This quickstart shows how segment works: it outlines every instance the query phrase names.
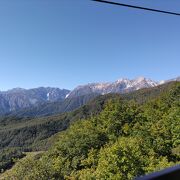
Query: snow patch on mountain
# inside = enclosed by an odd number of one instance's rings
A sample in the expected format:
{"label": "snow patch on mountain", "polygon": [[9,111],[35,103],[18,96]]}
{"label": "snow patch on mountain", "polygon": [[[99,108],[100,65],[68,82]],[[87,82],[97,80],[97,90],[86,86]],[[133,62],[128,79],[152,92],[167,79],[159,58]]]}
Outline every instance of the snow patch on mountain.
{"label": "snow patch on mountain", "polygon": [[68,97],[70,93],[68,93],[65,97],[65,99],[68,98]]}
{"label": "snow patch on mountain", "polygon": [[47,96],[47,101],[51,100],[50,99],[50,93],[48,91]]}

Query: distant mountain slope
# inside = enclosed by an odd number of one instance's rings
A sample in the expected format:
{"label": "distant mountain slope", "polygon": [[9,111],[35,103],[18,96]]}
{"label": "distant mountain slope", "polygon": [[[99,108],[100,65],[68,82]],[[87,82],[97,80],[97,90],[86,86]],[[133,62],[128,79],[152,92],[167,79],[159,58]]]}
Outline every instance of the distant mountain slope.
{"label": "distant mountain slope", "polygon": [[[47,116],[51,115],[56,114],[73,111],[74,110],[86,104],[98,96],[100,96],[100,94],[98,93],[92,93],[84,95],[72,97],[72,98],[69,97],[67,98],[63,101],[52,102],[48,102],[42,103],[36,106],[34,106],[30,108],[21,109],[21,110],[9,113],[8,116],[28,117],[38,117]],[[161,85],[149,88],[144,88],[139,90],[126,93],[121,93],[121,97],[125,99],[133,99],[139,102],[142,102],[147,100],[147,98],[152,98],[158,96],[163,90],[167,89],[168,86],[171,86],[171,81],[170,83],[166,83]],[[111,94],[113,93],[108,93]],[[120,93],[115,93],[118,94]],[[107,97],[106,95],[105,98]]]}
{"label": "distant mountain slope", "polygon": [[148,101],[158,97],[166,93],[180,85],[179,83],[174,82],[166,84],[160,86],[148,89],[144,89],[122,95],[116,94],[109,94],[102,96],[102,95],[95,98],[80,108],[72,112],[54,115],[52,116],[37,118],[30,118],[26,117],[26,118],[21,117],[21,118],[13,116],[0,117],[0,149],[7,147],[18,146],[22,147],[27,146],[27,147],[32,144],[47,138],[54,134],[67,128],[70,123],[78,119],[82,119],[99,113],[103,108],[107,101],[114,99],[120,99],[125,101],[134,100],[141,104]]}
{"label": "distant mountain slope", "polygon": [[125,93],[134,91],[140,89],[145,88],[154,87],[158,85],[158,82],[153,81],[153,80],[142,77],[140,77],[133,80],[125,79],[120,79],[112,83],[93,83],[82,86],[79,86],[69,93],[68,97],[75,97],[84,95],[92,93],[102,94],[100,95],[111,93]]}
{"label": "distant mountain slope", "polygon": [[85,104],[94,97],[99,95],[103,95],[111,93],[118,93],[122,94],[135,91],[140,89],[147,88],[155,87],[161,84],[167,83],[173,81],[179,81],[180,77],[169,80],[158,82],[142,77],[140,77],[135,79],[131,80],[124,78],[125,79],[120,79],[112,83],[92,83],[85,85],[79,86],[71,91],[65,89],[53,88],[47,87],[49,88],[39,87],[41,88],[29,89],[29,90],[18,88],[3,92],[0,92],[0,115],[11,113],[15,114],[19,113],[25,116],[38,116],[49,115],[64,112],[71,111]]}
{"label": "distant mountain slope", "polygon": [[168,83],[174,81],[180,82],[180,76],[177,77],[172,79],[160,81],[159,84],[163,84]]}
{"label": "distant mountain slope", "polygon": [[53,102],[43,103],[37,106],[31,107],[32,108],[27,108],[8,114],[8,116],[28,117],[36,117],[47,116],[51,115],[56,114],[73,111],[74,110],[86,104],[91,100],[98,96],[98,94],[93,93],[91,94],[85,95],[72,98],[67,98],[63,101],[59,101]]}
{"label": "distant mountain slope", "polygon": [[70,91],[65,89],[53,88],[47,87],[49,88],[39,87],[41,88],[29,89],[29,90],[18,88],[3,92],[0,92],[0,114],[3,114],[18,110],[35,106],[41,103],[48,102],[62,101],[64,100],[66,96]]}
{"label": "distant mountain slope", "polygon": [[[9,147],[19,148],[21,147],[20,151],[27,151],[42,150],[50,148],[44,159],[38,164],[38,158],[32,160],[27,162],[25,168],[20,163],[20,167],[25,175],[30,173],[34,177],[38,177],[39,174],[48,178],[63,177],[69,176],[74,177],[82,176],[80,179],[86,179],[92,175],[98,179],[104,179],[104,172],[108,173],[107,177],[111,177],[113,171],[113,175],[121,173],[125,180],[156,170],[160,167],[166,167],[178,162],[179,157],[178,153],[179,121],[179,114],[180,82],[172,82],[156,87],[143,89],[133,92],[121,95],[117,94],[112,94],[102,95],[95,98],[86,105],[73,112],[52,116],[32,119],[28,118],[6,117],[0,120],[0,149],[6,149],[5,155]],[[18,177],[22,177],[21,171],[18,167],[14,173],[19,173]],[[82,173],[81,169],[88,170]],[[55,146],[51,146],[55,141]],[[59,134],[55,133],[65,131]],[[45,166],[50,163],[51,166]],[[27,166],[29,171],[25,170]],[[108,167],[112,167],[109,171]],[[130,101],[135,99],[135,102]],[[132,173],[129,177],[129,172]],[[29,164],[31,161],[33,165]],[[125,171],[122,170],[124,166]],[[89,166],[91,169],[89,172]]]}
{"label": "distant mountain slope", "polygon": [[22,117],[10,116],[1,117],[0,120],[0,168],[5,169],[11,166],[13,162],[13,157],[19,157],[23,156],[22,152],[27,151],[45,150],[49,148],[55,142],[57,138],[56,133],[66,130],[74,121],[81,119],[85,119],[99,114],[103,110],[106,103],[110,100],[118,100],[125,101],[134,100],[140,104],[146,103],[147,101],[155,99],[165,95],[172,91],[178,87],[180,87],[180,83],[176,82],[171,82],[163,85],[151,88],[143,89],[133,92],[121,95],[119,94],[113,94],[101,95],[95,98],[80,108],[72,112],[54,115],[52,116],[37,118]]}

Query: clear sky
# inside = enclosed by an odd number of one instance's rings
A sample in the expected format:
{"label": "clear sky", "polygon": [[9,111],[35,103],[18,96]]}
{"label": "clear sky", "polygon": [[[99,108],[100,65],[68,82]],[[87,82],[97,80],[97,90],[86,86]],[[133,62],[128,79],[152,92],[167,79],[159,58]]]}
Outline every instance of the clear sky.
{"label": "clear sky", "polygon": [[[49,86],[72,89],[77,85],[84,84],[91,82],[99,82],[114,81],[122,77],[133,78],[140,76],[148,77],[157,80],[173,78],[180,75],[180,16],[173,16],[130,9],[104,4],[97,3],[90,0],[0,0],[0,90],[5,90],[15,87],[30,88],[42,86]],[[180,12],[180,0],[115,0],[118,2],[125,2],[131,4],[139,5],[166,10]]]}

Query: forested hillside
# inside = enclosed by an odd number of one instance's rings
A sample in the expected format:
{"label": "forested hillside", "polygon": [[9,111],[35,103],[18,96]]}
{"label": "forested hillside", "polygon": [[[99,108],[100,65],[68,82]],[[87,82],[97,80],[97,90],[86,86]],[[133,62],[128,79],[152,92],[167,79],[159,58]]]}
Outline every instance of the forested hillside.
{"label": "forested hillside", "polygon": [[55,134],[59,132],[68,128],[71,122],[98,114],[102,109],[105,103],[110,99],[117,98],[121,97],[118,95],[107,95],[105,96],[100,96],[86,105],[81,108],[69,113],[65,113],[47,117],[33,118],[14,116],[1,117],[0,120],[0,169],[4,170],[11,167],[13,164],[13,158],[23,157],[23,151],[30,151],[47,150],[55,140],[56,135]]}
{"label": "forested hillside", "polygon": [[111,94],[104,96],[99,96],[85,106],[73,112],[65,114],[33,119],[29,118],[20,118],[14,117],[2,118],[0,121],[0,139],[1,157],[3,163],[0,169],[5,169],[12,165],[12,156],[23,157],[22,151],[49,150],[41,155],[30,157],[16,163],[11,172],[6,174],[7,179],[20,179],[25,176],[28,179],[101,179],[129,179],[173,165],[180,162],[180,83],[175,82],[153,88],[140,90],[132,93],[121,95]]}

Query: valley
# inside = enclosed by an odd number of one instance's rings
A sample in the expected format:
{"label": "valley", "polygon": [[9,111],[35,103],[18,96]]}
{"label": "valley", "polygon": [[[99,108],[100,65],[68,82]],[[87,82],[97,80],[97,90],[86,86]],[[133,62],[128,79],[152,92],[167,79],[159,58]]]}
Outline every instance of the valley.
{"label": "valley", "polygon": [[[22,112],[13,115],[3,116],[0,119],[0,169],[3,171],[10,168],[14,163],[14,158],[18,159],[24,156],[24,152],[33,152],[44,151],[41,156],[34,160],[33,157],[28,160],[31,166],[25,161],[23,166],[19,165],[14,167],[12,171],[8,174],[8,178],[12,178],[18,179],[22,176],[26,175],[30,179],[35,179],[35,173],[42,174],[42,179],[55,178],[56,174],[63,179],[68,176],[70,178],[86,179],[86,176],[100,178],[111,177],[116,177],[117,173],[107,169],[106,164],[103,164],[105,156],[110,155],[118,155],[112,148],[120,148],[119,151],[129,154],[123,166],[122,161],[117,167],[121,173],[126,175],[121,177],[127,179],[157,170],[161,168],[170,166],[179,162],[179,144],[178,142],[180,129],[179,108],[180,86],[179,82],[169,82],[158,86],[142,89],[127,93],[119,94],[112,93],[104,95],[94,95],[89,98],[83,103],[77,105],[74,111],[59,113],[57,111],[52,115],[41,116],[37,117],[33,116],[22,116]],[[146,169],[137,168],[131,158],[139,159],[138,162]],[[128,174],[120,171],[121,167],[126,168],[136,168]],[[144,153],[145,163],[141,157],[141,153]],[[129,147],[134,154],[127,152]],[[129,146],[124,143],[127,141],[131,142]],[[49,109],[54,109],[54,103],[49,103],[53,106]],[[32,107],[30,110],[26,109],[26,111],[34,112]],[[118,157],[120,161],[126,157]],[[39,106],[37,111],[41,110],[42,106]],[[145,146],[141,147],[142,141]],[[113,164],[109,164],[109,169]],[[32,172],[28,169],[32,168]],[[43,174],[45,170],[47,174]],[[159,132],[158,128],[162,129]],[[159,165],[155,162],[158,161]],[[47,158],[50,163],[47,162]],[[55,168],[56,163],[57,169]]]}

